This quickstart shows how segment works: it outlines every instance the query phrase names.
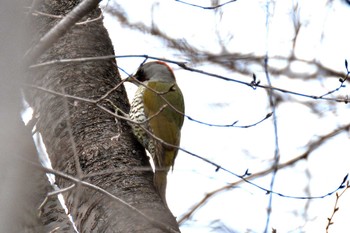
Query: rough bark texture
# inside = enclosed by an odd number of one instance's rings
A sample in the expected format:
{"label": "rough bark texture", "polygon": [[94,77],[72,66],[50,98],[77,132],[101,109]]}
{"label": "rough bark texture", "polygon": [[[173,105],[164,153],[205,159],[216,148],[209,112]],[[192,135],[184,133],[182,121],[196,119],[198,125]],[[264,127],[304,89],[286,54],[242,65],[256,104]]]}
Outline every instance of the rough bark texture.
{"label": "rough bark texture", "polygon": [[[160,222],[178,230],[176,220],[163,205],[153,186],[153,171],[143,169],[151,167],[144,151],[133,136],[129,126],[126,122],[119,120],[116,124],[114,116],[103,111],[93,104],[64,97],[35,89],[31,89],[26,92],[37,117],[36,126],[43,138],[54,169],[75,176],[100,187],[106,190]],[[143,217],[108,197],[90,188],[79,186],[73,190],[64,194],[66,203],[79,232],[163,232],[159,228]],[[31,83],[49,90],[94,100],[98,99],[120,82],[120,77],[114,59],[77,63],[68,63],[31,69]],[[99,20],[80,25],[75,25],[47,51],[42,55],[37,63],[66,58],[94,57],[114,54],[111,42],[101,20]],[[66,1],[48,1],[38,4],[38,11],[56,15],[66,15],[78,2],[70,0]],[[114,112],[111,102],[125,112],[129,112],[129,105],[124,87],[121,86],[100,103]],[[33,18],[34,26],[33,44],[60,20],[52,17],[39,15]],[[65,178],[56,177],[56,181],[59,187],[67,187],[73,183]],[[87,16],[83,20],[96,18],[102,13],[97,9]],[[75,163],[77,157],[80,164]],[[82,174],[77,171],[81,168]]]}

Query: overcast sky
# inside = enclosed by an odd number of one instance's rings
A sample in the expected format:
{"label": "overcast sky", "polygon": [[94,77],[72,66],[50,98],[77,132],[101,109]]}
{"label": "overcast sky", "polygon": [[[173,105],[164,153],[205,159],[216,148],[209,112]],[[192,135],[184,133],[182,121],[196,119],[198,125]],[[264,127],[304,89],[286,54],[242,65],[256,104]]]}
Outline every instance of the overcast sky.
{"label": "overcast sky", "polygon": [[[320,61],[325,66],[345,73],[344,59],[350,60],[350,37],[349,33],[350,7],[343,1],[336,0],[327,2],[318,0],[298,1],[266,1],[240,0],[223,6],[220,13],[193,7],[170,0],[156,1],[150,0],[144,1],[118,0],[132,22],[142,22],[150,26],[153,20],[161,31],[172,37],[185,40],[199,49],[218,54],[223,51],[218,39],[224,44],[227,53],[235,53],[277,56],[288,56],[291,52],[294,26],[292,17],[300,17],[303,22],[295,49],[295,54],[299,59]],[[186,120],[182,132],[181,147],[223,166],[234,173],[242,175],[248,169],[251,174],[271,167],[276,147],[273,119],[269,119],[249,129],[212,127]],[[245,86],[186,71],[171,64],[185,98],[186,114],[200,121],[217,124],[229,124],[238,120],[237,125],[249,125],[262,119],[271,111],[266,91]],[[350,118],[350,113],[348,105],[320,100],[315,102],[322,115],[315,114],[303,103],[314,100],[284,94],[285,102],[276,109],[276,116],[281,164],[303,153],[309,142],[329,132],[336,127],[348,123]],[[289,168],[278,172],[275,180],[274,191],[291,196],[320,196],[332,191],[339,186],[343,178],[350,170],[349,151],[349,135],[340,134],[312,154],[307,161],[301,161]],[[224,224],[233,231],[242,232],[261,232],[265,229],[269,195],[250,184],[243,184],[213,197],[188,221],[181,228],[182,232],[226,232],[222,229],[213,230],[213,226]],[[208,193],[225,185],[240,179],[221,170],[215,173],[215,167],[206,163],[183,152],[179,152],[175,165],[174,172],[169,175],[167,197],[169,206],[175,216],[180,217]],[[335,195],[310,201],[281,197],[274,195],[269,229],[275,228],[280,232],[324,232],[335,202]],[[167,59],[187,62],[191,66],[191,61],[177,51],[167,48],[161,40],[120,26],[119,22],[107,14],[104,21],[114,44],[116,55],[145,54]],[[321,75],[316,79],[307,81],[295,79],[286,75],[271,78],[273,86],[313,95],[320,95],[339,86],[338,78],[323,80]],[[348,224],[350,199],[349,192],[342,197],[340,204],[340,211],[336,213],[330,232],[344,232]],[[193,64],[195,68],[218,74],[235,79],[249,82],[251,78],[207,63]],[[130,73],[134,73],[144,58],[118,58],[118,65]],[[304,62],[295,62],[292,67],[293,71],[311,73],[315,71],[315,67]],[[268,190],[271,180],[271,176],[252,181]],[[262,68],[256,67],[255,73],[262,84],[268,84]],[[128,84],[127,89],[131,99],[136,88]],[[210,1],[191,1],[195,4],[210,6]],[[348,87],[341,89],[337,94],[345,95],[350,92]],[[297,2],[299,7],[296,15],[291,11]],[[270,60],[277,68],[286,64]]]}

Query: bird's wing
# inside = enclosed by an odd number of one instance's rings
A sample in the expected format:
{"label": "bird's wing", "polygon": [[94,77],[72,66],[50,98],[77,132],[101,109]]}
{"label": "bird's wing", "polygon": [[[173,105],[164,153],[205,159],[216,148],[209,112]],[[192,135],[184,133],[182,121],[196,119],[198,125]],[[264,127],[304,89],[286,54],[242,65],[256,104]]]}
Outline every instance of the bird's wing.
{"label": "bird's wing", "polygon": [[[146,115],[150,118],[149,123],[151,129],[153,134],[157,137],[170,144],[175,146],[179,146],[180,140],[180,133],[182,125],[184,120],[184,115],[180,113],[184,113],[184,103],[183,96],[179,88],[175,83],[171,83],[149,82],[148,87],[145,91],[144,96],[144,107]],[[178,150],[179,149],[160,145],[157,150],[166,149],[162,152],[167,153],[171,152],[174,153],[174,156],[170,156],[172,161],[163,161],[162,165],[172,165]],[[159,158],[161,159],[167,159],[169,156],[161,156],[166,158]],[[162,95],[167,101],[167,102],[161,97]],[[166,106],[162,111],[161,109],[165,106]],[[169,104],[173,106],[174,107],[169,106]],[[157,146],[158,142],[154,144],[156,144]],[[148,89],[151,88],[152,90]],[[156,91],[157,93],[153,92]],[[172,109],[175,108],[176,110]]]}

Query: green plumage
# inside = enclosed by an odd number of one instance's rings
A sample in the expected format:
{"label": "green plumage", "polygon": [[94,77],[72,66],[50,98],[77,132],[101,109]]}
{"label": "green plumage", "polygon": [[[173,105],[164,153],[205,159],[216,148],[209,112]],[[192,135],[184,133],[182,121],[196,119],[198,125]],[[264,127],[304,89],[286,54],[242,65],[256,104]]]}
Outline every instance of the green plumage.
{"label": "green plumage", "polygon": [[[184,114],[184,102],[182,94],[178,86],[174,83],[150,82],[146,85],[151,89],[145,89],[143,97],[145,116],[152,117],[149,121],[149,126],[153,134],[158,138],[169,144],[176,146],[179,146],[180,142],[181,129],[184,119],[183,112]],[[173,153],[171,156],[160,156],[157,162],[159,167],[167,168],[173,166],[178,149],[164,145],[161,145],[164,152]],[[156,93],[151,90],[153,90],[159,93]],[[162,95],[157,94],[162,92]]]}

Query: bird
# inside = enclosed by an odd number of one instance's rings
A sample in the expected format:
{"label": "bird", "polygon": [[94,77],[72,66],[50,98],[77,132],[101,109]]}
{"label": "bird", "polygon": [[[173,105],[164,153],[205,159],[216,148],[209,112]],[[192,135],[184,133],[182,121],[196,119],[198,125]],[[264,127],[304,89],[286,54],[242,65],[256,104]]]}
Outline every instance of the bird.
{"label": "bird", "polygon": [[183,95],[179,87],[176,82],[175,76],[171,68],[165,63],[161,61],[153,61],[141,65],[138,69],[135,75],[132,76],[130,81],[136,84],[138,88],[132,101],[129,116],[132,122],[131,126],[133,133],[142,146],[149,152],[154,164],[154,173],[153,182],[156,190],[167,208],[168,206],[166,200],[167,175],[170,169],[173,169],[178,150],[180,144],[181,130],[184,120],[184,114],[185,108]]}

